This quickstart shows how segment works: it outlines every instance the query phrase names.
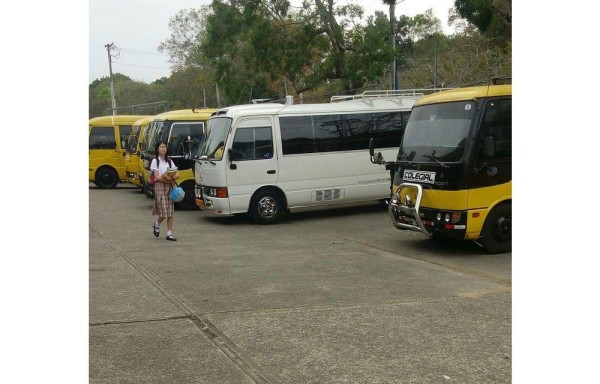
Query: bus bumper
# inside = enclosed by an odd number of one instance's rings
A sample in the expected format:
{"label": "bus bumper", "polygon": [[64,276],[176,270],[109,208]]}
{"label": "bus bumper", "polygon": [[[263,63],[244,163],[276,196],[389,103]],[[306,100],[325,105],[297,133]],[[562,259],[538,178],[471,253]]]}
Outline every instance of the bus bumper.
{"label": "bus bumper", "polygon": [[438,235],[458,240],[464,240],[466,236],[467,222],[467,211],[453,211],[428,208],[421,207],[422,189],[421,185],[410,183],[405,183],[400,185],[397,191],[401,191],[404,188],[413,189],[414,193],[401,196],[397,193],[394,193],[388,207],[388,214],[393,224],[397,229],[417,231],[422,233],[428,237]]}
{"label": "bus bumper", "polygon": [[215,214],[222,215],[232,215],[229,207],[229,203],[227,198],[219,198],[208,196],[204,191],[202,186],[196,184],[195,189],[195,203],[201,210],[208,211]]}

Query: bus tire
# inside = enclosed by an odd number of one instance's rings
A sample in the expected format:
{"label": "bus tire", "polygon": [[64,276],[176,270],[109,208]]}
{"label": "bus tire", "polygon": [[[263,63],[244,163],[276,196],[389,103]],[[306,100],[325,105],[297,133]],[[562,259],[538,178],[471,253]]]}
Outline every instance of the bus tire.
{"label": "bus tire", "polygon": [[117,172],[113,169],[109,167],[102,167],[97,170],[95,175],[95,179],[94,183],[101,189],[112,189],[116,188],[117,184],[118,184],[119,180]]}
{"label": "bus tire", "polygon": [[180,184],[179,186],[184,190],[185,194],[184,200],[178,203],[175,203],[175,206],[180,209],[187,210],[199,210],[199,208],[196,204],[195,199],[195,182],[190,180]]}
{"label": "bus tire", "polygon": [[256,193],[251,200],[249,213],[253,221],[258,224],[273,224],[279,222],[282,218],[286,209],[284,200],[280,193],[274,189],[263,189]]}
{"label": "bus tire", "polygon": [[145,193],[146,197],[150,198],[154,198],[154,192],[153,187],[151,188],[147,183]]}
{"label": "bus tire", "polygon": [[145,194],[146,192],[146,185],[145,181],[141,175],[140,177],[140,187],[142,194]]}
{"label": "bus tire", "polygon": [[511,226],[512,213],[511,202],[500,205],[494,208],[487,217],[482,232],[482,244],[485,251],[492,254],[504,253],[511,252],[512,244],[512,224]]}

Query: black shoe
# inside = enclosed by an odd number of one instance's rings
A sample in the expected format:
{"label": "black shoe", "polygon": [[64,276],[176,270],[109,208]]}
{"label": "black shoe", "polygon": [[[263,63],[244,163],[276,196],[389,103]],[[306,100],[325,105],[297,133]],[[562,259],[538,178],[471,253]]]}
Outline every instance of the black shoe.
{"label": "black shoe", "polygon": [[175,241],[177,241],[177,239],[171,235],[168,235],[166,238],[166,240]]}
{"label": "black shoe", "polygon": [[159,237],[159,229],[161,228],[157,228],[153,223],[153,232],[155,237]]}

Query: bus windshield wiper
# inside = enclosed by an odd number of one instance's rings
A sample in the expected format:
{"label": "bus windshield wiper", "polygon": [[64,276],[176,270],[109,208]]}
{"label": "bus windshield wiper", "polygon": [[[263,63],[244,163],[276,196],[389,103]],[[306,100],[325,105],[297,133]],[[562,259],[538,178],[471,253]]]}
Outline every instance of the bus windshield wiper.
{"label": "bus windshield wiper", "polygon": [[201,161],[207,161],[214,165],[216,165],[217,164],[213,161],[214,160],[205,155],[201,155],[203,156],[200,156],[198,160]]}
{"label": "bus windshield wiper", "polygon": [[442,167],[446,168],[450,167],[441,161],[435,156],[436,150],[433,150],[432,154],[430,155],[423,154],[423,155],[421,156],[434,161],[441,165]]}
{"label": "bus windshield wiper", "polygon": [[[415,165],[409,160],[409,157],[405,151],[403,150],[401,155],[400,156],[400,160],[405,161],[410,165],[413,166]],[[411,153],[414,157],[414,152],[412,152]]]}

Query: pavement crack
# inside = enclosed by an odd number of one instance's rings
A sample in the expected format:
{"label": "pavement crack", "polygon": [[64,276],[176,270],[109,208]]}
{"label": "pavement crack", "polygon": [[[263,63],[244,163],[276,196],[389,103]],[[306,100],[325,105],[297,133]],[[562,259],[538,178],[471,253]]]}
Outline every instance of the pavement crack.
{"label": "pavement crack", "polygon": [[245,356],[237,345],[220,331],[208,318],[196,314],[185,304],[184,300],[179,298],[165,287],[159,278],[144,268],[144,266],[132,257],[115,243],[99,228],[95,224],[90,224],[90,228],[109,244],[117,253],[121,257],[134,268],[164,296],[168,300],[186,315],[181,318],[188,318],[198,329],[202,331],[213,344],[217,347],[253,381],[259,384],[268,384],[272,382],[267,379],[264,374],[259,372],[258,365],[251,360],[248,356]]}
{"label": "pavement crack", "polygon": [[170,321],[175,320],[188,319],[188,316],[172,316],[168,317],[161,318],[145,319],[140,319],[118,320],[112,320],[100,322],[92,322],[88,325],[93,326],[118,325],[126,324],[145,323],[157,322]]}

